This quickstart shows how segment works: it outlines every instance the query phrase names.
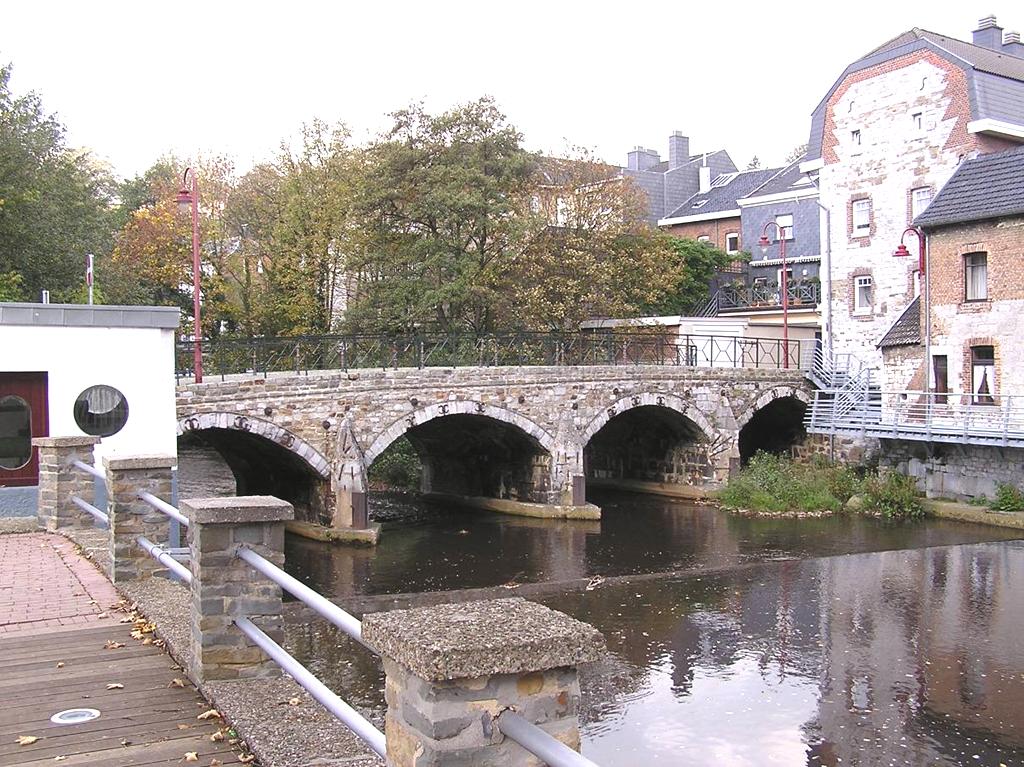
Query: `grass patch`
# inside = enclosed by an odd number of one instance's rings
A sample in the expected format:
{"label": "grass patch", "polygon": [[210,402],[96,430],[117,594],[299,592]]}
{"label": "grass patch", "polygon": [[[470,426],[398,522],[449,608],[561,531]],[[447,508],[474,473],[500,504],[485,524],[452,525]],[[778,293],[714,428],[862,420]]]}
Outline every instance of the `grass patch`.
{"label": "grass patch", "polygon": [[723,506],[766,514],[796,512],[838,512],[843,510],[852,496],[862,496],[858,510],[892,519],[921,517],[924,511],[913,479],[893,472],[859,472],[847,466],[816,460],[809,464],[796,463],[790,458],[758,452],[746,467],[719,492],[718,497]]}
{"label": "grass patch", "polygon": [[1020,489],[1013,485],[1008,483],[998,483],[995,497],[988,504],[989,508],[994,511],[1005,512],[1024,512],[1024,494]]}

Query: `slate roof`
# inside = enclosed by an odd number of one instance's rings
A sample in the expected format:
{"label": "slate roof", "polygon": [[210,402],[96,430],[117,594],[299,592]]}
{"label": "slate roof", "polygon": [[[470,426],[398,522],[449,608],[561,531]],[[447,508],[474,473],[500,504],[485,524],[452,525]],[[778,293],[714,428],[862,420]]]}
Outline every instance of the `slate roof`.
{"label": "slate roof", "polygon": [[988,219],[1011,215],[1024,214],[1024,146],[1008,151],[980,156],[962,163],[953,175],[931,202],[926,210],[915,219],[915,225],[926,227]]}
{"label": "slate roof", "polygon": [[878,343],[878,348],[889,348],[910,345],[917,345],[921,343],[921,332],[920,295],[911,302]]}
{"label": "slate roof", "polygon": [[726,211],[738,210],[737,200],[750,194],[750,192],[771,179],[774,175],[780,172],[780,168],[743,171],[733,174],[733,178],[719,186],[714,185],[721,177],[712,180],[712,187],[706,192],[695,194],[664,218],[675,218]]}
{"label": "slate roof", "polygon": [[799,184],[799,188],[809,188],[811,185],[804,174],[800,171],[799,166],[804,157],[784,168],[775,170],[774,175],[768,179],[745,196],[752,197],[793,191],[795,185]]}
{"label": "slate roof", "polygon": [[1014,79],[1024,80],[1024,58],[1013,56],[944,35],[914,27],[868,53],[864,58],[893,49],[920,39],[927,40],[967,62],[976,70]]}

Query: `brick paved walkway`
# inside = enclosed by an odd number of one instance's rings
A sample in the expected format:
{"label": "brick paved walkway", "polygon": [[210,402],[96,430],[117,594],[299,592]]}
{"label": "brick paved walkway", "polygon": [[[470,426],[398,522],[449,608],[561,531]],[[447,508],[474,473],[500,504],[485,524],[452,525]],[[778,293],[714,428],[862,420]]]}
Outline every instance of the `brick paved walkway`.
{"label": "brick paved walkway", "polygon": [[24,633],[38,634],[71,629],[118,625],[118,619],[108,616],[109,608],[119,601],[119,596],[107,578],[78,554],[73,543],[62,536],[46,533],[0,535],[0,637]]}

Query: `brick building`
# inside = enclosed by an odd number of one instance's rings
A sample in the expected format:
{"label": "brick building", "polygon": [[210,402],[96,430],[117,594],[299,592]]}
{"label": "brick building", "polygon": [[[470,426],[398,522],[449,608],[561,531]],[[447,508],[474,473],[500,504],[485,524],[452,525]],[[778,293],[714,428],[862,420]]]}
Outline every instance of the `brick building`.
{"label": "brick building", "polygon": [[993,17],[982,19],[971,43],[915,28],[894,38],[847,67],[814,111],[807,159],[800,170],[817,174],[821,203],[831,211],[831,309],[834,351],[855,353],[876,369],[882,362],[878,344],[919,293],[916,259],[895,259],[891,256],[905,228],[923,211],[964,160],[1024,143],[1024,47],[1012,33],[1005,41]]}

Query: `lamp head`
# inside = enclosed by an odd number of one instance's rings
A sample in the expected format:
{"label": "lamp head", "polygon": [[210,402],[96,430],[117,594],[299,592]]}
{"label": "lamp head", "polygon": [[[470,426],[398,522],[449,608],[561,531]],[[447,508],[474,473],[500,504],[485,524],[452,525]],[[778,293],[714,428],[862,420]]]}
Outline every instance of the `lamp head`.
{"label": "lamp head", "polygon": [[762,235],[759,240],[758,243],[761,250],[762,254],[766,254],[770,243],[769,239],[766,235]]}
{"label": "lamp head", "polygon": [[905,257],[911,255],[906,245],[901,242],[893,253],[893,257]]}
{"label": "lamp head", "polygon": [[178,192],[176,199],[179,211],[183,213],[190,211],[193,200],[191,192],[187,189],[183,188]]}

